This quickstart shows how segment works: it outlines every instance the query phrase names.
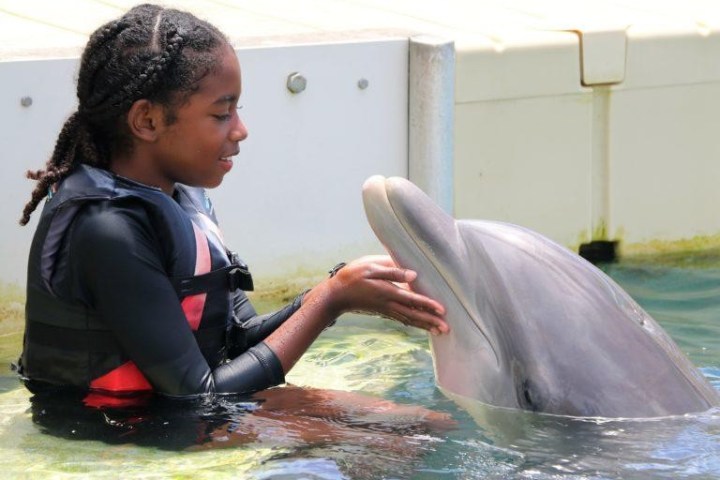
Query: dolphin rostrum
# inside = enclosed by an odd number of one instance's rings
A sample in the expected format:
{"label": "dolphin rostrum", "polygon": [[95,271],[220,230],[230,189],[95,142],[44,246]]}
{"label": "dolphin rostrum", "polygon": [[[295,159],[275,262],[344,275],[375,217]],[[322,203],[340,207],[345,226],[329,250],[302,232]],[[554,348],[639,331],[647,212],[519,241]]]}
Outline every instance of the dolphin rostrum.
{"label": "dolphin rostrum", "polygon": [[643,418],[701,412],[720,405],[720,395],[666,333],[623,289],[595,266],[536,232],[514,225],[491,221],[456,220],[444,212],[416,186],[403,178],[370,177],[363,186],[363,199],[368,222],[397,264],[419,272],[411,288],[444,304],[451,333],[430,338],[436,381],[444,391],[486,404],[568,416]]}

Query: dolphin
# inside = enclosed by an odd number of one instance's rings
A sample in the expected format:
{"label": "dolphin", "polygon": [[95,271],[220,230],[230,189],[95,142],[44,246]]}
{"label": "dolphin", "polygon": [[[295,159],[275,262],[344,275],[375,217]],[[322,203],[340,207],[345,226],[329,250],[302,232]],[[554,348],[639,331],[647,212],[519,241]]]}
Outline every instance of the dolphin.
{"label": "dolphin", "polygon": [[665,331],[612,279],[581,257],[536,232],[520,226],[495,221],[457,220],[446,213],[415,185],[402,178],[373,176],[363,184],[363,202],[370,227],[398,265],[419,272],[411,288],[444,304],[451,333],[430,337],[436,383],[446,393],[490,405],[574,417],[651,418],[705,411],[720,405],[720,395],[683,353]]}

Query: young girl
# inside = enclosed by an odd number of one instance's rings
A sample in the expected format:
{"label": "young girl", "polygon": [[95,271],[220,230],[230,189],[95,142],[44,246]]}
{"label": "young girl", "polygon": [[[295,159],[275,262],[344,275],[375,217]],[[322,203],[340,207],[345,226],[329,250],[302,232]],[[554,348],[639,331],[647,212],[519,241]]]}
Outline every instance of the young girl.
{"label": "young girl", "polygon": [[48,196],[31,248],[28,275],[25,340],[19,370],[29,390],[36,392],[67,390],[82,392],[88,404],[98,392],[118,396],[152,391],[169,396],[186,396],[213,392],[236,393],[256,391],[282,383],[287,372],[323,330],[345,311],[362,311],[383,315],[437,334],[447,332],[441,304],[395,284],[411,282],[417,274],[396,267],[388,257],[365,257],[333,270],[330,277],[274,314],[258,316],[242,290],[252,290],[252,279],[244,264],[222,243],[212,205],[203,188],[217,187],[231,168],[247,131],[236,110],[241,91],[240,65],[227,39],[215,27],[189,14],[152,5],[140,5],[94,32],[82,56],[77,86],[78,110],[65,122],[46,168],[27,175],[38,182],[20,222],[25,225],[41,200]]}

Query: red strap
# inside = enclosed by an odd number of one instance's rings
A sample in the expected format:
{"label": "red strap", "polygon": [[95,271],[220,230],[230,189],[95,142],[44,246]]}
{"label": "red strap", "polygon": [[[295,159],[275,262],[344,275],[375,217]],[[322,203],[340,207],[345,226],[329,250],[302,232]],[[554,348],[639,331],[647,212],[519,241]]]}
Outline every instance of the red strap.
{"label": "red strap", "polygon": [[85,396],[83,402],[86,406],[96,408],[105,408],[110,407],[115,408],[142,407],[146,406],[150,403],[152,396],[152,392],[147,390],[139,393],[135,392],[129,395],[121,395],[111,392],[108,393],[96,391],[92,391]]}
{"label": "red strap", "polygon": [[[195,276],[204,274],[210,272],[211,268],[211,259],[208,239],[199,227],[194,222],[192,224],[195,236],[196,250],[196,262],[194,274]],[[201,321],[207,295],[206,293],[202,293],[185,297],[182,301],[181,305],[189,325],[193,331],[197,330]]]}
{"label": "red strap", "polygon": [[152,390],[152,387],[145,377],[136,366],[133,362],[129,361],[119,367],[100,377],[92,381],[90,385],[91,389],[118,392]]}

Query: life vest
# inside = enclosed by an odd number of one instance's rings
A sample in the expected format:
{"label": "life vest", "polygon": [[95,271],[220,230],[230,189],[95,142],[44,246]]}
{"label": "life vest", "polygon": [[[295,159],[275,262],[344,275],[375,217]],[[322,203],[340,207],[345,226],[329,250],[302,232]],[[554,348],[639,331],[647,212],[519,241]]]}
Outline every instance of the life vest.
{"label": "life vest", "polygon": [[[211,365],[222,361],[227,325],[232,312],[232,293],[238,288],[252,291],[252,279],[245,265],[225,248],[210,201],[203,189],[177,185],[175,199],[155,188],[146,186],[93,167],[82,165],[67,177],[45,205],[31,248],[26,305],[26,325],[23,354],[20,360],[20,372],[29,387],[34,382],[65,387],[77,387],[94,392],[120,394],[150,391],[153,387],[131,360],[124,354],[100,316],[91,307],[67,302],[53,292],[52,279],[58,268],[58,258],[67,233],[80,210],[90,202],[137,200],[148,215],[156,232],[168,252],[167,274],[176,290],[188,323],[194,332],[201,349]],[[212,263],[221,267],[211,270]]]}

